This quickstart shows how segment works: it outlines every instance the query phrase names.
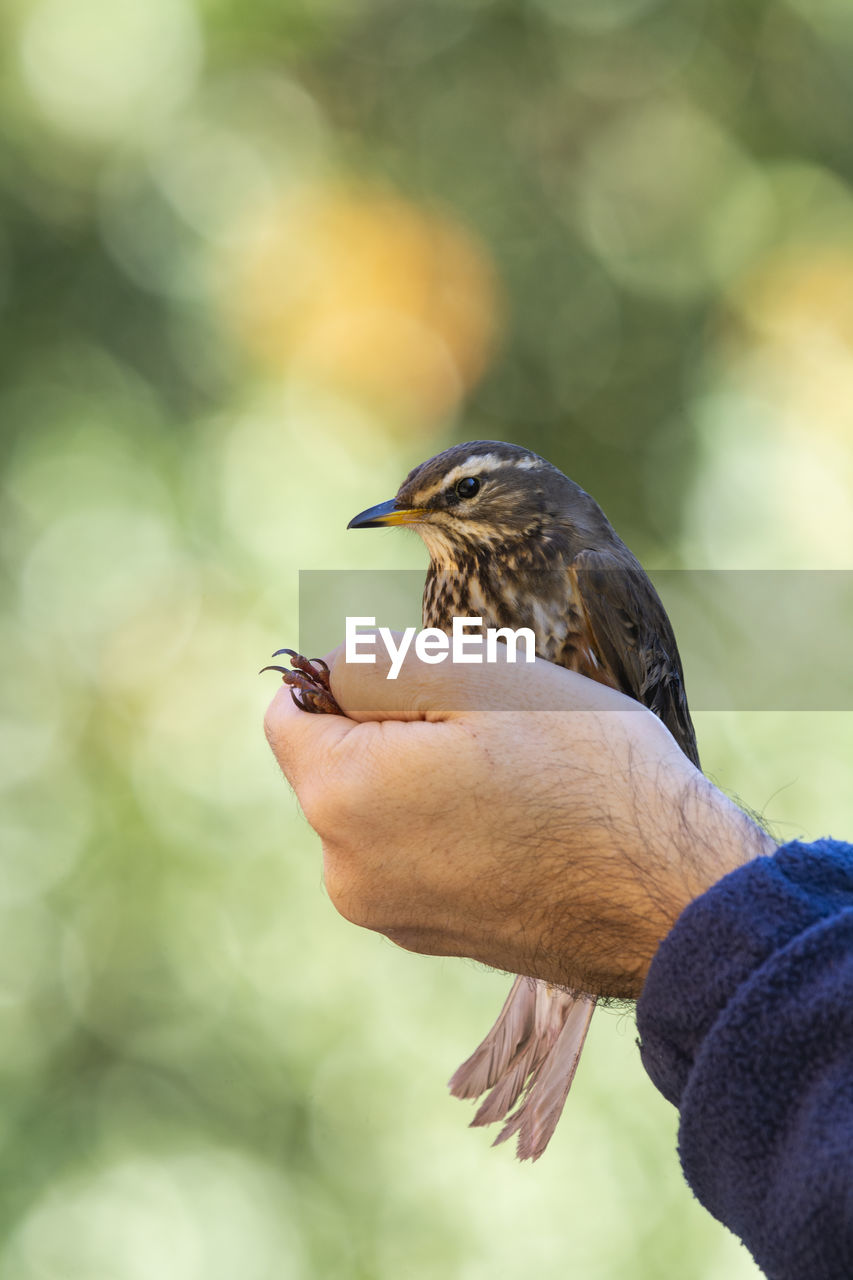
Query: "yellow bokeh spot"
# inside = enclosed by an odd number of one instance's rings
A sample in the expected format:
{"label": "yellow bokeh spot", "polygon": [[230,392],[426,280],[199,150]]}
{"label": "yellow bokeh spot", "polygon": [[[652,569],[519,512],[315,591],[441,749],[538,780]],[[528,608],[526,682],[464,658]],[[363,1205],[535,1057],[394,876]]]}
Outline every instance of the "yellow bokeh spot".
{"label": "yellow bokeh spot", "polygon": [[419,420],[431,420],[451,412],[486,369],[500,326],[501,307],[495,273],[485,247],[447,215],[422,209],[396,195],[368,189],[332,187],[313,190],[258,212],[231,261],[225,298],[226,313],[243,342],[256,358],[274,371],[307,376],[381,402],[391,410]]}
{"label": "yellow bokeh spot", "polygon": [[853,403],[853,250],[841,245],[826,247],[803,243],[769,256],[738,285],[733,301],[748,326],[751,347],[760,353],[785,408],[785,419],[813,439],[816,431],[850,442],[853,425],[849,406]]}
{"label": "yellow bokeh spot", "polygon": [[853,352],[853,252],[839,248],[823,249],[813,246],[801,246],[766,260],[749,278],[741,292],[741,303],[751,322],[762,332],[773,335],[775,339],[795,343],[805,332],[820,333],[841,342]]}

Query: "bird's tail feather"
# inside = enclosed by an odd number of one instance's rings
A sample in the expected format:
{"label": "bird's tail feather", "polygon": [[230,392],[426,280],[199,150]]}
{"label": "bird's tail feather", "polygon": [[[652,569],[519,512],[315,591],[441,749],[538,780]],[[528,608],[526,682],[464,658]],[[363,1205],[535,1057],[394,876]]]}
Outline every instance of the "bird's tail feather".
{"label": "bird's tail feather", "polygon": [[[518,976],[493,1027],[471,1057],[458,1068],[448,1085],[453,1096],[472,1099],[490,1090],[471,1123],[474,1127],[506,1119],[495,1145],[518,1133],[517,1152],[519,1159],[537,1159],[545,1149],[559,1119],[572,1082],[595,1004],[593,998],[573,996],[540,980]],[[520,1098],[521,1102],[513,1114],[508,1115]]]}

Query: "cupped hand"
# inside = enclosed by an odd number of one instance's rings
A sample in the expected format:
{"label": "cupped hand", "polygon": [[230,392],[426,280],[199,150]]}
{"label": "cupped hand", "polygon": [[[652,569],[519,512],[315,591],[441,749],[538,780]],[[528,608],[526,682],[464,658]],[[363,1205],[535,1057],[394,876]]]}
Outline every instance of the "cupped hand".
{"label": "cupped hand", "polygon": [[273,699],[264,721],[268,740],[322,844],[326,887],[336,908],[352,922],[384,934],[408,950],[466,957],[597,995],[631,998],[639,995],[651,957],[685,905],[728,871],[775,847],[766,835],[690,764],[662,723],[630,697],[545,661],[510,663],[499,645],[499,661],[491,665],[425,664],[409,653],[394,681],[378,646],[376,665],[346,663],[342,648],[328,655],[333,692],[345,716],[308,715],[295,707],[285,687]]}

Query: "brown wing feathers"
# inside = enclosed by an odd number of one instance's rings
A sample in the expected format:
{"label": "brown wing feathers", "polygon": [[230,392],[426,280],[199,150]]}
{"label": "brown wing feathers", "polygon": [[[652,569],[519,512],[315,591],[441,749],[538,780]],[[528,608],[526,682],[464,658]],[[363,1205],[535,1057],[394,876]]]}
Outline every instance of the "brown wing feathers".
{"label": "brown wing feathers", "polygon": [[572,567],[590,631],[603,663],[615,678],[618,687],[654,712],[664,723],[688,758],[699,768],[698,750],[686,698],[681,660],[669,620],[655,589],[642,568],[627,549],[623,547],[624,555],[608,551],[583,551],[575,558]]}

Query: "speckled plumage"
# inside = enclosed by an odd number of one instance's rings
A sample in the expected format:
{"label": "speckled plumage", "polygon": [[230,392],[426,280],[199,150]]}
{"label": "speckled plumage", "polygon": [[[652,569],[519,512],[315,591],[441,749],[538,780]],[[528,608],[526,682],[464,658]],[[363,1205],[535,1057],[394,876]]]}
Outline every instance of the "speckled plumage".
{"label": "speckled plumage", "polygon": [[[431,556],[423,600],[423,625],[450,631],[453,616],[480,616],[485,627],[530,627],[536,636],[538,655],[617,688],[644,703],[663,719],[685,753],[698,766],[695,736],[686,701],[682,669],[672,629],[658,595],[638,561],[621,540],[594,499],[550,463],[524,448],[503,442],[474,441],[452,447],[415,468],[401,485],[394,503],[400,509],[421,513],[407,521],[421,536]],[[482,487],[473,500],[456,497],[455,486],[467,476],[480,478]]]}

